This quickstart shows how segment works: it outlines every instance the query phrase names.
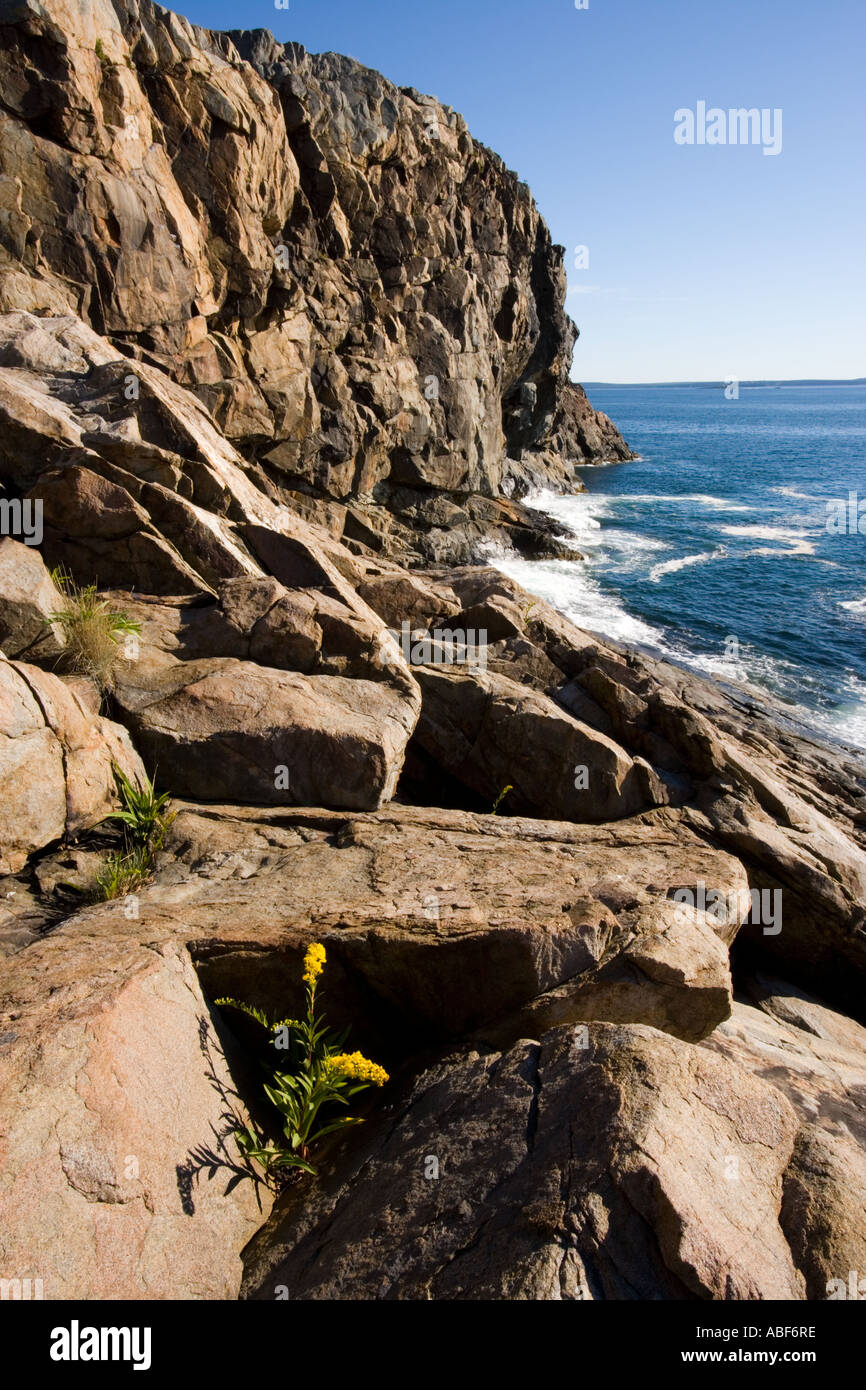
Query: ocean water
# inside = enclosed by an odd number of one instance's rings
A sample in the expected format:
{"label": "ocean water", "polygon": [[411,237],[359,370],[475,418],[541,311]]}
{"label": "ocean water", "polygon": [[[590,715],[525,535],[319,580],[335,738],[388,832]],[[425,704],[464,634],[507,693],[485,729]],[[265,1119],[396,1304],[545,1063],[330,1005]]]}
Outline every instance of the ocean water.
{"label": "ocean water", "polygon": [[[493,563],[588,630],[684,663],[703,673],[769,692],[786,705],[795,722],[861,750],[866,748],[866,536],[850,525],[850,493],[862,504],[862,528],[866,534],[866,386],[740,387],[739,400],[727,400],[721,386],[596,387],[589,392],[594,406],[608,414],[640,457],[638,461],[580,469],[587,492],[568,497],[544,492],[526,500],[567,525],[586,561],[537,562],[498,557]],[[828,530],[828,501],[846,502],[848,515],[839,534]]]}

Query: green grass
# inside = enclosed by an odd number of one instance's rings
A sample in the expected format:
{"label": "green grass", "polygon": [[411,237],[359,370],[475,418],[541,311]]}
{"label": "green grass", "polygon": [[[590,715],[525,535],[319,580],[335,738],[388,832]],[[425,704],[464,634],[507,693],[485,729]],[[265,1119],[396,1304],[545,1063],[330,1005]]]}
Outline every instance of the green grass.
{"label": "green grass", "polygon": [[66,641],[64,663],[74,672],[94,680],[101,691],[110,690],[115,669],[122,655],[121,640],[131,634],[140,635],[140,625],[129,618],[124,612],[114,609],[106,599],[99,597],[96,585],[79,586],[62,567],[51,572],[51,579],[66,601],[65,607],[49,615],[46,621],[49,625],[57,624],[62,630]]}
{"label": "green grass", "polygon": [[150,864],[150,857],[140,849],[129,852],[119,850],[108,854],[97,874],[93,894],[94,901],[102,902],[113,901],[124,897],[140,888],[149,876]]}
{"label": "green grass", "polygon": [[177,813],[167,810],[170,797],[168,791],[158,795],[150,778],[145,773],[142,781],[132,782],[115,764],[114,774],[122,809],[109,814],[100,824],[117,823],[121,828],[123,841],[122,847],[108,854],[97,875],[93,896],[95,901],[112,901],[134,892],[149,879],[154,855],[163,848],[168,831]]}
{"label": "green grass", "polygon": [[123,809],[109,814],[103,822],[115,821],[123,826],[126,837],[132,848],[144,851],[151,855],[163,847],[167,832],[176,815],[165,811],[171,796],[167,791],[157,796],[152,780],[145,773],[143,782],[134,783],[115,765],[114,774]]}

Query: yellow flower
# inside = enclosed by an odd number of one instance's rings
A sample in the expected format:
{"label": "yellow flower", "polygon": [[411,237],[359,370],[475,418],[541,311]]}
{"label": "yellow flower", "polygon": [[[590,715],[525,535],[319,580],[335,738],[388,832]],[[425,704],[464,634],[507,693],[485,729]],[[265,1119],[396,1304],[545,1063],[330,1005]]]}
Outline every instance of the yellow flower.
{"label": "yellow flower", "polygon": [[326,958],[325,947],[319,943],[315,943],[308,948],[305,955],[303,979],[306,984],[313,985],[323,971]]}
{"label": "yellow flower", "polygon": [[333,1078],[340,1077],[350,1080],[355,1080],[378,1086],[384,1085],[389,1079],[387,1072],[380,1066],[364,1057],[359,1051],[352,1054],[339,1054],[327,1059],[325,1065],[327,1073]]}

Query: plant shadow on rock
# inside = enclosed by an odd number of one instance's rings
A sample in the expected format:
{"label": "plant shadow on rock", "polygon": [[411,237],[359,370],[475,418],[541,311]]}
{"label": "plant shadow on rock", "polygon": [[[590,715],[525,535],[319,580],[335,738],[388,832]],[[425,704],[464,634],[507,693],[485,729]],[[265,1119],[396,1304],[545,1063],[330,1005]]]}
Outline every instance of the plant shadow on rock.
{"label": "plant shadow on rock", "polygon": [[223,1172],[229,1175],[223,1196],[228,1196],[241,1181],[248,1179],[253,1181],[260,1207],[259,1177],[251,1163],[241,1158],[233,1158],[227,1142],[242,1123],[241,1107],[248,1104],[241,1090],[229,1089],[219,1074],[214,1062],[213,1049],[217,1050],[233,1080],[252,1096],[255,1090],[246,1074],[248,1068],[245,1060],[236,1048],[224,1045],[214,1020],[200,1016],[198,1020],[200,1048],[207,1066],[207,1080],[219,1096],[223,1108],[220,1118],[222,1129],[211,1124],[212,1144],[202,1143],[189,1151],[184,1162],[176,1166],[177,1184],[184,1213],[189,1216],[195,1215],[194,1188],[205,1172],[210,1182]]}

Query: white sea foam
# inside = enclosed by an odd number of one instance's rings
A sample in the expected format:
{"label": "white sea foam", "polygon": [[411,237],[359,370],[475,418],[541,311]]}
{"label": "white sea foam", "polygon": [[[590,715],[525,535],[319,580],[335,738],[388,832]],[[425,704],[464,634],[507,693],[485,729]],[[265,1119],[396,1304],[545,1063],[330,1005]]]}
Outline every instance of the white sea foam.
{"label": "white sea foam", "polygon": [[743,536],[747,538],[777,540],[799,539],[802,533],[789,528],[755,525],[746,525],[744,526],[725,526],[720,529],[726,534]]}
{"label": "white sea foam", "polygon": [[866,683],[851,675],[845,683],[845,701],[835,709],[807,706],[792,698],[794,692],[802,689],[804,672],[791,664],[743,646],[738,655],[694,652],[667,638],[662,630],[628,612],[618,598],[602,589],[584,563],[565,561],[534,562],[511,556],[495,558],[495,566],[532,593],[545,600],[583,629],[625,645],[640,646],[703,674],[750,690],[757,699],[765,692],[782,701],[790,719],[805,730],[811,729],[857,748],[866,749]]}
{"label": "white sea foam", "polygon": [[508,543],[492,538],[479,542],[476,552],[479,558],[487,561],[492,565],[497,564],[500,559],[511,557],[514,553],[513,547]]}
{"label": "white sea foam", "polygon": [[755,510],[753,506],[728,499],[706,494],[635,494],[622,497],[623,501],[628,503],[657,504],[673,505],[683,503],[693,503],[720,511],[741,512],[747,512]]}
{"label": "white sea foam", "polygon": [[815,502],[822,502],[828,500],[815,494],[807,494],[791,487],[777,487],[769,489],[772,493],[794,499]]}
{"label": "white sea foam", "polygon": [[535,562],[513,557],[495,559],[495,567],[534,594],[548,602],[581,628],[626,644],[645,646],[669,655],[673,654],[660,630],[630,613],[616,596],[603,590],[586,566],[578,562],[556,560]]}
{"label": "white sea foam", "polygon": [[663,540],[638,533],[613,527],[605,527],[604,532],[604,542],[607,546],[613,538],[617,547],[626,550],[639,551],[643,553],[669,549],[671,545]]}
{"label": "white sea foam", "polygon": [[690,555],[670,560],[654,566],[649,572],[648,579],[656,584],[665,575],[678,572],[682,569],[706,563],[719,558],[724,558],[728,553],[723,547],[715,551]]}
{"label": "white sea foam", "polygon": [[789,528],[768,526],[723,526],[721,530],[723,534],[742,537],[746,539],[767,540],[777,544],[787,546],[787,550],[775,550],[764,547],[751,550],[749,555],[813,555],[815,551],[815,544],[807,539],[805,532]]}
{"label": "white sea foam", "polygon": [[824,710],[802,709],[800,716],[803,723],[817,728],[860,749],[866,748],[866,682],[849,672],[845,680],[843,692],[844,702],[832,711]]}
{"label": "white sea foam", "polygon": [[[623,644],[642,647],[699,672],[750,690],[758,699],[763,691],[782,701],[792,721],[804,728],[866,750],[866,683],[850,672],[844,684],[843,701],[836,709],[800,703],[805,688],[812,686],[809,673],[796,665],[743,646],[737,656],[691,651],[670,634],[629,612],[618,596],[602,587],[595,572],[609,562],[613,551],[616,570],[622,570],[624,554],[637,565],[645,563],[647,552],[671,548],[662,542],[609,525],[617,502],[699,500],[727,507],[725,500],[695,495],[685,498],[577,495],[565,496],[544,491],[525,501],[561,522],[575,537],[588,562],[524,560],[510,552],[491,555],[492,564],[532,593],[545,600],[585,630]],[[751,555],[812,555],[814,547],[806,532],[785,526],[720,526],[721,533],[747,540],[767,540],[773,545],[740,551],[739,558]],[[650,568],[650,579],[736,554],[723,545],[714,551],[674,558]],[[840,603],[855,618],[866,620],[866,597]]]}
{"label": "white sea foam", "polygon": [[818,692],[820,681],[813,681],[805,671],[789,662],[764,654],[744,645],[738,655],[685,655],[683,663],[706,675],[751,689],[759,700],[762,693],[769,692],[780,704],[781,710],[790,720],[804,729],[818,732],[858,748],[866,748],[866,684],[851,672],[846,676],[843,688],[843,702],[833,709],[817,704],[807,705],[801,702],[804,686],[811,686]]}
{"label": "white sea foam", "polygon": [[741,656],[704,654],[690,654],[683,658],[685,663],[703,674],[744,686],[753,683],[753,678],[748,667]]}
{"label": "white sea foam", "polygon": [[631,570],[643,566],[647,555],[670,549],[665,541],[608,524],[601,525],[610,521],[612,506],[618,499],[585,493],[565,495],[545,491],[535,493],[525,499],[525,505],[544,512],[559,522],[570,534],[580,551],[590,557],[595,565],[599,567],[611,562],[614,556],[618,570]]}
{"label": "white sea foam", "polygon": [[608,499],[594,494],[584,493],[562,495],[546,490],[540,490],[527,496],[523,501],[526,506],[545,513],[561,523],[584,543],[591,542],[592,534],[601,530],[601,519],[609,515]]}
{"label": "white sea foam", "polygon": [[[582,541],[585,546],[601,539],[597,533],[603,529],[603,523],[615,521],[618,509],[636,504],[657,505],[697,504],[722,512],[750,512],[755,510],[753,506],[706,494],[682,494],[676,495],[646,494],[601,495],[593,493],[559,494],[545,489],[533,492],[522,499],[525,506],[543,512],[557,520]],[[665,544],[648,537],[637,537],[631,532],[621,532],[630,538],[629,545],[647,548],[665,548]],[[606,544],[611,533],[609,526],[604,526],[604,540]]]}

